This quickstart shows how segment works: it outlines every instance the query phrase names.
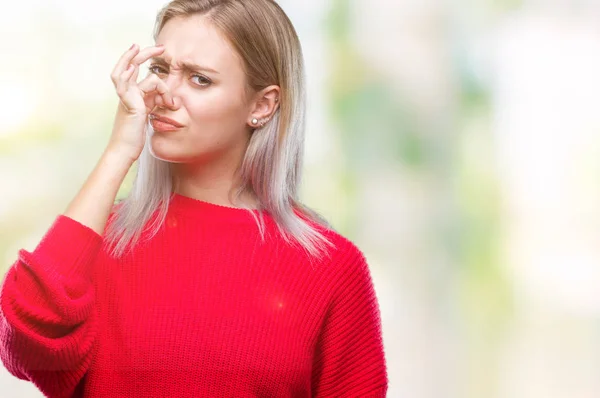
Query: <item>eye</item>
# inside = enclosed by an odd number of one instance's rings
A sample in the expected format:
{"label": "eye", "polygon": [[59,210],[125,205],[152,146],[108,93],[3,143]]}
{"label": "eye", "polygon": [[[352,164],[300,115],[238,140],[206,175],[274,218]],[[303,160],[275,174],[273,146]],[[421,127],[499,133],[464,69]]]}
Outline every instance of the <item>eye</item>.
{"label": "eye", "polygon": [[148,70],[152,73],[157,74],[162,73],[166,73],[166,71],[162,68],[157,65],[150,65],[148,68]]}
{"label": "eye", "polygon": [[191,79],[198,78],[198,82],[197,84],[201,86],[207,86],[211,84],[212,82],[207,78],[204,76],[195,74],[191,76],[193,78]]}

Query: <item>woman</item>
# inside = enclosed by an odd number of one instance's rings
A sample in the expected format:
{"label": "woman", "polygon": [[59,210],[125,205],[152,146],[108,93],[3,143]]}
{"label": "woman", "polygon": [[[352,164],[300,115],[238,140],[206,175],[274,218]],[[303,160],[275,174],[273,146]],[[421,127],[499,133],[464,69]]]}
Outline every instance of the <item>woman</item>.
{"label": "woman", "polygon": [[[157,45],[141,50],[135,45],[121,56],[111,76],[120,100],[109,145],[81,190],[31,253],[23,249],[5,277],[1,290],[0,358],[14,376],[33,382],[48,397],[303,397],[308,396],[383,397],[388,383],[381,334],[380,313],[367,262],[357,246],[337,233],[298,200],[304,125],[303,61],[297,35],[282,9],[271,0],[174,0],[158,13],[154,38]],[[114,206],[118,189],[131,165],[140,158],[134,187],[127,198]],[[151,59],[148,76],[137,84],[140,65]]]}

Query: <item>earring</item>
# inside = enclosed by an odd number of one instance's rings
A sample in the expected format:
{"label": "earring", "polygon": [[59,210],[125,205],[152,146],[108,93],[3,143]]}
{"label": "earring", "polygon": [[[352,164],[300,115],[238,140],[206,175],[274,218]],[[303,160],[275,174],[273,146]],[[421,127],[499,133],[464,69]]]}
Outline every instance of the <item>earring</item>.
{"label": "earring", "polygon": [[259,122],[258,121],[256,118],[253,118],[251,121],[252,124],[255,125]]}

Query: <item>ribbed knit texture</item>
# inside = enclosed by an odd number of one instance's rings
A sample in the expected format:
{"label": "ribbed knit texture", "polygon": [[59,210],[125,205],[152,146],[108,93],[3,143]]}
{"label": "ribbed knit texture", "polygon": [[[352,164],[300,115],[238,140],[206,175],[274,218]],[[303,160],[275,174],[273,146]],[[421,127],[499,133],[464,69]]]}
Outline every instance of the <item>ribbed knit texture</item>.
{"label": "ribbed knit texture", "polygon": [[60,214],[33,252],[22,250],[4,278],[0,295],[0,358],[11,374],[32,382],[48,397],[385,397],[388,383],[382,340],[379,308],[366,259],[353,243],[335,232],[323,229],[336,246],[330,257],[313,263],[301,248],[285,243],[272,219],[265,213],[267,240],[263,243],[254,219],[246,210],[224,207],[175,194],[164,225],[155,237],[139,244],[134,252],[118,261],[109,258],[102,237],[89,228]]}

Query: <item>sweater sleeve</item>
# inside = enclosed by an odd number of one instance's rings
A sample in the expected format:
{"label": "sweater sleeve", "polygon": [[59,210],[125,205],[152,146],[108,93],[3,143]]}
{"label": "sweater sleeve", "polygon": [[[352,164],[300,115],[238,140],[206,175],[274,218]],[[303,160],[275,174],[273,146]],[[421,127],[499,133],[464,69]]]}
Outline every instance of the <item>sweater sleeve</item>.
{"label": "sweater sleeve", "polygon": [[95,307],[95,291],[92,281],[93,264],[102,245],[102,237],[93,230],[66,216],[59,215],[33,252],[19,250],[17,261],[10,267],[4,278],[0,292],[0,359],[11,374],[21,379],[30,381],[48,397],[71,397],[91,363],[92,349],[97,331],[97,315]]}
{"label": "sweater sleeve", "polygon": [[315,358],[313,364],[312,383],[313,397],[386,397],[388,380],[383,344],[380,311],[370,272],[364,256],[356,248],[357,254],[352,256],[349,266],[342,269],[342,274],[337,283],[330,307],[317,343]]}

